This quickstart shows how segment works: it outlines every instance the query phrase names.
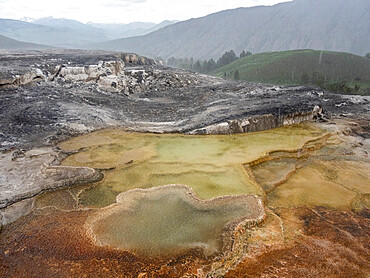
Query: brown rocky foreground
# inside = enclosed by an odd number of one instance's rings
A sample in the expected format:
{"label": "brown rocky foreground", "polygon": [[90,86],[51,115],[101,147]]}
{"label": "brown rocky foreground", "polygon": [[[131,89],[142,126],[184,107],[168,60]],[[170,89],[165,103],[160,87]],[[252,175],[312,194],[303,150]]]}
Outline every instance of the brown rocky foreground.
{"label": "brown rocky foreground", "polygon": [[[63,213],[59,212],[45,215],[34,215],[31,220],[20,220],[3,229],[0,240],[0,273],[2,277],[184,277],[205,277],[206,273],[212,269],[212,262],[215,258],[204,259],[201,251],[185,254],[177,258],[164,260],[139,258],[127,252],[97,246],[87,237],[81,225],[90,212],[73,212]],[[298,277],[367,277],[369,269],[369,237],[370,223],[368,211],[357,214],[349,212],[329,210],[324,208],[300,208],[280,211],[280,215],[288,219],[303,222],[303,229],[300,237],[291,242],[268,245],[258,245],[251,243],[256,239],[251,238],[245,259],[234,268],[226,273],[226,277]],[[215,275],[209,277],[218,277],[216,270]]]}
{"label": "brown rocky foreground", "polygon": [[[188,273],[196,277],[197,271],[203,264],[207,264],[208,260],[199,258],[201,253],[195,251],[191,254],[184,254],[181,258],[167,260],[139,258],[127,252],[97,246],[87,237],[81,224],[86,220],[89,212],[70,212],[66,213],[54,213],[46,215],[39,215],[33,216],[31,221],[17,221],[13,227],[6,228],[2,231],[0,241],[0,277],[178,277]],[[14,234],[14,227],[17,232]]]}
{"label": "brown rocky foreground", "polygon": [[370,257],[369,250],[370,228],[369,211],[365,210],[359,214],[350,212],[329,210],[322,207],[310,208],[302,207],[286,211],[282,210],[280,216],[292,219],[292,213],[297,221],[303,222],[303,233],[299,238],[288,244],[278,244],[274,246],[255,248],[251,248],[250,253],[235,269],[231,270],[227,273],[226,277],[367,277],[369,270],[369,263]]}

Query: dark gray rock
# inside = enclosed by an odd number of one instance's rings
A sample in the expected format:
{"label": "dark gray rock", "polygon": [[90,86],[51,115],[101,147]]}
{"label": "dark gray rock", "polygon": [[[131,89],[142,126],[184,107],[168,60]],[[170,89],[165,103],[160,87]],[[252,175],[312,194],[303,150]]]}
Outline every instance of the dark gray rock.
{"label": "dark gray rock", "polygon": [[[0,55],[0,80],[10,79],[16,74],[20,76],[34,72],[38,72],[40,76],[29,80],[23,86],[21,82],[0,86],[0,150],[6,150],[13,147],[27,149],[38,146],[49,145],[75,135],[106,127],[119,126],[142,132],[173,132],[206,133],[201,131],[206,127],[226,122],[230,127],[228,132],[240,132],[257,131],[313,118],[319,115],[313,112],[316,106],[321,107],[327,117],[340,115],[344,116],[369,117],[369,99],[365,97],[347,97],[328,93],[316,88],[302,87],[275,87],[258,84],[232,82],[213,77],[155,65],[154,61],[137,55],[108,52],[70,51],[45,51],[47,52],[11,53]],[[96,78],[74,78],[73,74],[76,68],[84,69],[98,65],[102,66]],[[63,65],[73,77],[68,79],[55,69]],[[125,67],[118,72],[110,67],[117,62],[124,63]]]}

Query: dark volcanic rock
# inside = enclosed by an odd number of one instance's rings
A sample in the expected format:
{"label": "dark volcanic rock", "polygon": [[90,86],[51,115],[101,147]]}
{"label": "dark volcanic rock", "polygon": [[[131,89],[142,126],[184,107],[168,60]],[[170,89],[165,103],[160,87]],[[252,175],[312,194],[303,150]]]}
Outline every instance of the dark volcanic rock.
{"label": "dark volcanic rock", "polygon": [[[317,105],[328,115],[369,115],[369,100],[363,97],[346,97],[324,92],[316,88],[300,87],[274,87],[257,84],[231,82],[213,77],[155,65],[154,61],[137,55],[107,52],[64,51],[54,52],[13,53],[0,55],[0,151],[13,147],[24,148],[47,145],[70,136],[110,126],[120,126],[139,131],[208,133],[201,130],[208,126],[225,122],[231,127],[229,132],[240,132],[261,130],[287,124],[314,117],[316,114],[312,112]],[[21,78],[29,73],[38,73],[38,76]],[[7,84],[4,80],[19,80]],[[242,119],[244,123],[232,121]]]}

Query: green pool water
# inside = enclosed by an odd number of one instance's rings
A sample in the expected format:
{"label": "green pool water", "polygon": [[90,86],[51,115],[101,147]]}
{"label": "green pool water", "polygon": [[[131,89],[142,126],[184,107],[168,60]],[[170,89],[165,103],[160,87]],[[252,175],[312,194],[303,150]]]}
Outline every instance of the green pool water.
{"label": "green pool water", "polygon": [[117,204],[98,211],[94,217],[87,222],[99,245],[106,245],[130,251],[140,256],[161,257],[175,256],[195,248],[200,248],[205,256],[209,256],[221,251],[231,238],[232,228],[226,224],[234,221],[238,222],[244,219],[254,219],[262,216],[262,211],[257,199],[252,196],[244,196],[213,199],[209,201],[198,200],[185,186],[167,186],[158,187],[153,190],[135,190],[119,195]]}
{"label": "green pool water", "polygon": [[[87,188],[78,196],[80,206],[103,207],[115,202],[115,198],[119,193],[136,188],[147,188],[170,184],[185,184],[190,186],[201,199],[209,199],[213,197],[228,195],[249,194],[264,195],[263,190],[248,175],[242,164],[255,160],[271,151],[278,150],[293,150],[301,147],[309,140],[322,136],[324,132],[313,125],[307,124],[284,127],[262,132],[232,135],[194,136],[175,134],[167,134],[163,135],[153,134],[132,133],[117,129],[107,129],[80,136],[64,142],[59,145],[65,151],[80,150],[79,152],[70,156],[63,161],[62,165],[85,166],[102,169],[112,169],[103,171],[105,176],[102,181]],[[43,206],[51,203],[57,206],[58,193],[54,193],[56,198],[50,196],[38,200]]]}
{"label": "green pool water", "polygon": [[[232,235],[225,233],[231,222],[250,217],[254,220],[260,216],[256,197],[249,195],[265,196],[262,188],[247,172],[244,165],[276,150],[295,150],[300,148],[308,141],[323,136],[325,132],[310,124],[301,124],[262,132],[233,135],[201,136],[190,136],[178,134],[168,134],[164,135],[152,134],[132,133],[117,129],[102,130],[74,138],[59,144],[60,148],[66,151],[78,150],[78,152],[66,158],[61,164],[73,166],[85,166],[102,169],[105,178],[97,183],[60,191],[51,192],[38,197],[36,201],[36,208],[55,207],[60,210],[69,210],[82,207],[99,208],[86,224],[88,230],[98,244],[131,251],[141,256],[175,256],[195,248],[201,248],[205,257],[222,251],[226,240],[230,240]],[[167,186],[169,184],[180,184],[189,186]],[[194,194],[188,193],[190,187]]]}
{"label": "green pool water", "polygon": [[[59,144],[60,148],[66,151],[78,151],[65,159],[61,164],[73,166],[85,166],[101,169],[105,178],[97,183],[46,193],[36,198],[35,207],[37,212],[48,213],[48,206],[59,211],[88,207],[89,218],[85,223],[88,233],[97,244],[130,251],[140,256],[176,257],[190,251],[194,248],[201,249],[206,257],[223,251],[226,240],[231,240],[230,223],[239,223],[241,219],[255,219],[259,217],[255,195],[265,201],[269,208],[293,208],[303,206],[321,206],[332,209],[345,210],[361,210],[369,205],[369,162],[365,152],[353,149],[353,140],[334,134],[328,136],[327,131],[319,129],[313,122],[260,132],[234,135],[200,136],[190,136],[178,134],[152,134],[132,133],[117,129],[102,130],[74,138]],[[189,187],[164,186],[169,184],[183,184]],[[213,202],[220,199],[227,199],[227,202]],[[188,187],[195,193],[189,194]],[[267,159],[266,154],[273,152]],[[260,162],[248,164],[256,160]],[[304,146],[304,152],[299,150]]]}

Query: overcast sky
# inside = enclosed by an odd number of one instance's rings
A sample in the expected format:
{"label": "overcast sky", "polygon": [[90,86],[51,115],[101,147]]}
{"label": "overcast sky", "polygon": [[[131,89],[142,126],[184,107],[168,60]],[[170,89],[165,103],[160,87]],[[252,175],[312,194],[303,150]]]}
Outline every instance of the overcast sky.
{"label": "overcast sky", "polygon": [[0,0],[0,18],[4,18],[19,19],[23,17],[37,18],[51,16],[58,18],[65,18],[78,20],[85,23],[89,21],[110,23],[108,22],[126,23],[138,21],[159,23],[164,20],[184,20],[192,18],[199,17],[222,10],[240,7],[249,7],[259,5],[272,5],[281,2],[286,2],[289,0]]}

